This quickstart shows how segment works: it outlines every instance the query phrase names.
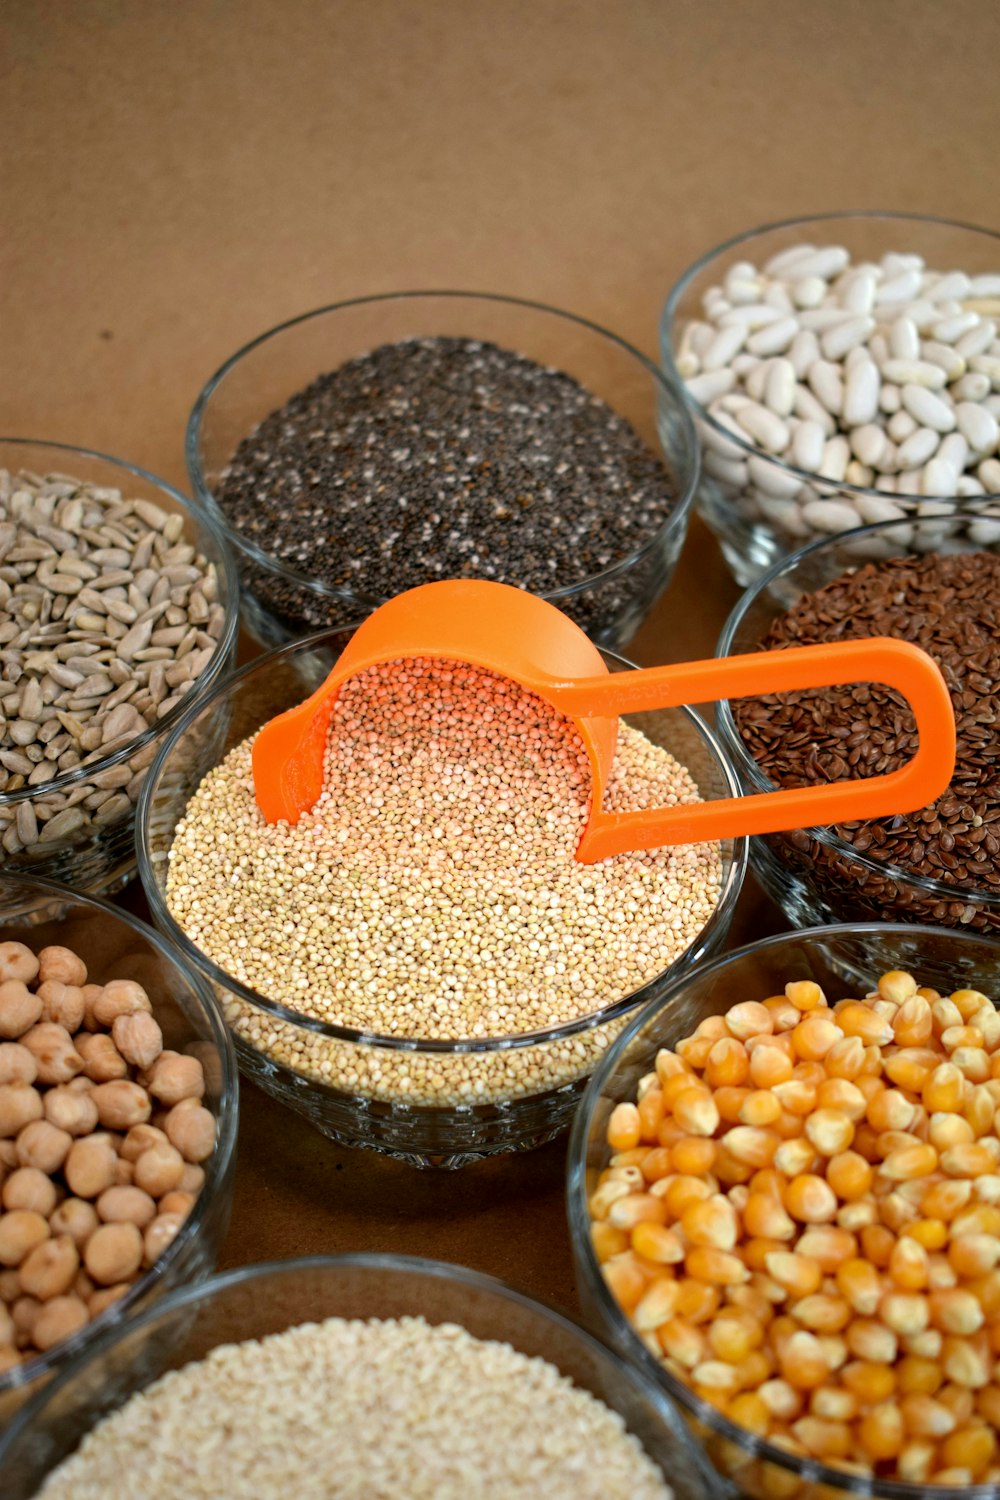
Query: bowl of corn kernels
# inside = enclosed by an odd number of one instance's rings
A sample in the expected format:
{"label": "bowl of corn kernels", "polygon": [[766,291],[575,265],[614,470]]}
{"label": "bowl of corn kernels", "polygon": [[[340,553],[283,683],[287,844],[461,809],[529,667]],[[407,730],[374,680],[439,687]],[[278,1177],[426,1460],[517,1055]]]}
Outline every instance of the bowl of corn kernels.
{"label": "bowl of corn kernels", "polygon": [[814,1498],[837,1490],[903,1500],[918,1496],[995,1495],[1000,1473],[1000,1133],[996,1122],[1000,1093],[1000,944],[979,936],[924,927],[873,924],[819,928],[769,938],[702,965],[636,1018],[600,1062],[576,1120],[569,1155],[568,1206],[581,1301],[592,1324],[680,1404],[706,1448],[727,1496]]}
{"label": "bowl of corn kernels", "polygon": [[106,1334],[97,1347],[58,1377],[0,1438],[5,1500],[82,1500],[96,1494],[122,1500],[175,1500],[180,1493],[253,1500],[261,1495],[400,1496],[429,1500],[498,1496],[511,1500],[703,1500],[702,1456],[678,1414],[659,1389],[573,1322],[493,1279],[454,1265],[400,1256],[346,1254],[243,1267],[170,1297]]}

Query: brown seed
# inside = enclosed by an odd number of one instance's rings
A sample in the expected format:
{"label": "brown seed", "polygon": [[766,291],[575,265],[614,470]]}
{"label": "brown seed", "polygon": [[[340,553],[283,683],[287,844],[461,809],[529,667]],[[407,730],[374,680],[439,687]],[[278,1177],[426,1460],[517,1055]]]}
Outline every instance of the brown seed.
{"label": "brown seed", "polygon": [[18,1041],[42,1016],[42,1002],[28,990],[23,980],[10,978],[0,982],[0,1038]]}
{"label": "brown seed", "polygon": [[99,1121],[108,1130],[125,1131],[148,1120],[151,1112],[151,1104],[147,1092],[137,1084],[124,1079],[98,1084],[88,1096],[97,1108]]}
{"label": "brown seed", "polygon": [[84,1068],[84,1059],[76,1050],[71,1036],[64,1026],[45,1021],[36,1024],[21,1037],[22,1044],[30,1050],[35,1057],[39,1081],[46,1084],[65,1084]]}

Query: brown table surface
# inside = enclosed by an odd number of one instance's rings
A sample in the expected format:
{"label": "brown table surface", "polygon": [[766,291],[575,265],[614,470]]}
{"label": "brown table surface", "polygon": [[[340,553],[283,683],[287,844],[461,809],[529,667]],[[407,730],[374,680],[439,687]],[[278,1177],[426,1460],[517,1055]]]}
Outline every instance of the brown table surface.
{"label": "brown table surface", "polygon": [[[986,62],[1000,47],[1000,7],[990,0],[622,0],[185,0],[5,0],[0,16],[0,431],[81,443],[128,457],[183,485],[182,436],[188,409],[205,376],[246,339],[287,316],[342,297],[410,287],[454,286],[539,297],[603,322],[652,353],[662,297],[681,270],[708,247],[757,222],[824,209],[878,206],[997,223],[999,107]],[[575,1300],[563,1211],[564,1143],[449,1174],[419,1173],[367,1153],[340,1150],[247,1084],[243,1088],[235,1209],[223,1263],[358,1249],[419,1253],[467,1263],[572,1309]],[[709,653],[736,592],[706,531],[695,523],[674,583],[631,648],[643,664]],[[745,941],[778,921],[751,887],[742,896],[732,940]],[[135,888],[121,899],[142,911]]]}

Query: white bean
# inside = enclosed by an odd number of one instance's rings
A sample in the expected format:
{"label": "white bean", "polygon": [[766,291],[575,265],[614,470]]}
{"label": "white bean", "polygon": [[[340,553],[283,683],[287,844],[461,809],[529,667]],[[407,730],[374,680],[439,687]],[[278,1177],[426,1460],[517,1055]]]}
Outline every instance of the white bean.
{"label": "white bean", "polygon": [[820,341],[824,357],[829,360],[841,359],[852,349],[865,341],[874,330],[875,326],[874,318],[862,316],[846,319],[828,328],[822,333]]}
{"label": "white bean", "polygon": [[917,427],[912,433],[901,441],[898,450],[898,460],[903,469],[920,468],[935,454],[940,442],[940,435],[934,429],[927,427]]}
{"label": "white bean", "polygon": [[769,452],[780,453],[788,446],[790,435],[787,424],[765,407],[756,403],[752,403],[737,414],[736,420],[743,429],[754,441]]}
{"label": "white bean", "polygon": [[969,538],[978,546],[991,546],[1000,541],[1000,520],[977,519],[969,526],[968,531]]}
{"label": "white bean", "polygon": [[762,300],[781,314],[791,314],[794,310],[792,299],[787,288],[783,283],[775,281],[767,285]]}
{"label": "white bean", "polygon": [[1000,275],[992,274],[982,274],[971,278],[968,293],[974,297],[987,297],[1000,296]]}
{"label": "white bean", "polygon": [[913,360],[919,356],[920,348],[919,335],[916,326],[909,317],[901,316],[892,323],[889,338],[889,347],[894,360]]}
{"label": "white bean", "polygon": [[955,472],[956,478],[964,470],[969,458],[969,446],[965,437],[960,432],[956,431],[947,435],[942,439],[937,453],[935,457],[950,466]]}
{"label": "white bean", "polygon": [[813,253],[816,247],[805,243],[791,246],[774,254],[764,265],[764,271],[767,276],[788,275],[793,266]]}
{"label": "white bean", "polygon": [[702,406],[706,406],[713,400],[731,390],[736,383],[736,377],[732,369],[722,369],[697,376],[687,382],[687,389],[692,397]]}
{"label": "white bean", "polygon": [[780,417],[788,417],[793,410],[796,382],[795,370],[789,359],[778,357],[768,361],[764,390],[764,402],[770,410]]}
{"label": "white bean", "polygon": [[810,367],[807,373],[807,381],[814,394],[831,415],[839,415],[842,410],[844,391],[840,373],[835,365],[825,360],[816,360]]}
{"label": "white bean", "polygon": [[955,352],[967,360],[987,350],[997,335],[997,323],[991,319],[983,319],[979,324],[960,337],[955,344]]}
{"label": "white bean", "polygon": [[[940,319],[940,308],[927,299],[917,299],[899,309],[899,315],[904,315],[912,321],[920,332],[924,330]],[[891,316],[894,310],[882,309],[882,315],[886,317]]]}
{"label": "white bean", "polygon": [[746,463],[726,458],[709,448],[703,455],[703,468],[706,473],[736,490],[742,489],[747,482],[748,472]]}
{"label": "white bean", "polygon": [[916,384],[909,383],[902,386],[901,397],[904,406],[922,425],[943,433],[954,429],[956,422],[953,408],[943,399],[924,387]]}
{"label": "white bean", "polygon": [[856,270],[841,288],[840,297],[842,306],[854,314],[867,315],[873,307],[878,276],[877,270],[872,267],[861,267]]}
{"label": "white bean", "polygon": [[901,401],[900,388],[892,382],[884,381],[881,388],[879,399],[880,410],[887,414],[893,414],[901,409]]}
{"label": "white bean", "polygon": [[809,529],[803,518],[803,511],[797,501],[788,499],[779,499],[761,493],[757,498],[760,511],[767,520],[779,530],[783,530],[793,537],[802,538],[809,536]]}
{"label": "white bean", "polygon": [[933,340],[925,340],[922,346],[922,352],[926,360],[941,367],[949,383],[960,378],[965,374],[967,366],[965,358],[950,345],[943,344]]}
{"label": "white bean", "polygon": [[854,502],[859,515],[866,524],[874,524],[882,522],[904,519],[907,513],[903,508],[890,501],[868,495],[856,497]]}
{"label": "white bean", "polygon": [[792,293],[792,303],[799,308],[811,308],[819,306],[827,295],[828,287],[826,281],[816,276],[808,276],[794,282]]}
{"label": "white bean", "polygon": [[788,279],[794,281],[806,277],[820,277],[827,280],[843,271],[848,265],[850,258],[849,250],[842,246],[830,246],[817,250],[794,261],[783,271]]}
{"label": "white bean", "polygon": [[993,355],[983,355],[973,356],[969,362],[970,369],[975,372],[985,374],[989,379],[993,388],[1000,388],[1000,358]]}
{"label": "white bean", "polygon": [[964,498],[970,498],[985,495],[985,488],[978,479],[968,474],[963,474],[959,478],[956,488],[956,494]]}
{"label": "white bean", "polygon": [[917,359],[892,358],[883,363],[882,372],[885,378],[901,385],[913,384],[932,390],[942,389],[946,383],[945,371],[938,364]]}
{"label": "white bean", "polygon": [[965,273],[958,271],[947,273],[932,280],[931,284],[925,288],[924,295],[933,301],[938,302],[948,300],[960,299],[968,293],[970,286],[970,279]]}
{"label": "white bean", "polygon": [[835,421],[830,413],[805,384],[800,383],[796,390],[794,408],[795,415],[804,422],[812,422],[818,425],[826,436],[832,435],[836,429]]}
{"label": "white bean", "polygon": [[748,460],[749,477],[762,494],[775,499],[786,500],[793,499],[802,488],[802,481],[795,475],[789,473],[778,465],[755,455]]}
{"label": "white bean", "polygon": [[958,430],[966,440],[972,450],[985,455],[990,454],[995,450],[1000,439],[1000,425],[989,410],[972,401],[960,401],[955,408],[955,413]]}
{"label": "white bean", "polygon": [[878,369],[872,360],[866,357],[850,370],[844,386],[842,417],[845,424],[852,427],[872,423],[879,409],[878,404],[881,381]]}
{"label": "white bean", "polygon": [[741,349],[747,338],[747,326],[737,324],[722,329],[714,335],[701,357],[702,369],[707,372],[719,370],[731,364],[733,358]]}
{"label": "white bean", "polygon": [[992,458],[984,460],[977,468],[976,473],[988,494],[1000,494],[1000,460]]}
{"label": "white bean", "polygon": [[818,421],[804,420],[799,423],[792,437],[791,450],[791,458],[796,466],[808,472],[816,472],[822,462],[825,443],[824,429]]}
{"label": "white bean", "polygon": [[861,488],[867,488],[871,486],[875,477],[874,471],[868,466],[863,464],[856,459],[852,459],[847,465],[845,473],[845,480],[848,484]]}
{"label": "white bean", "polygon": [[768,361],[761,359],[752,371],[747,374],[744,381],[745,390],[752,400],[759,402],[763,401],[766,387],[768,370]]}
{"label": "white bean", "polygon": [[782,315],[779,311],[763,302],[744,304],[729,310],[717,319],[718,327],[743,326],[751,330],[758,329],[780,319]]}
{"label": "white bean", "polygon": [[920,290],[921,279],[919,270],[904,270],[896,275],[886,277],[875,290],[875,305],[880,307],[888,303],[907,303],[917,296]]}
{"label": "white bean", "polygon": [[852,529],[859,524],[857,512],[850,504],[840,500],[824,500],[818,499],[808,503],[804,508],[803,514],[806,521],[819,531],[832,534]]}
{"label": "white bean", "polygon": [[850,435],[850,442],[853,453],[861,463],[872,469],[879,469],[888,446],[888,442],[885,429],[870,422],[856,427]]}
{"label": "white bean", "polygon": [[934,340],[945,343],[955,343],[958,338],[977,326],[979,319],[978,314],[971,312],[962,312],[954,316],[943,319],[933,325],[931,330]]}
{"label": "white bean", "polygon": [[788,353],[795,375],[799,380],[804,377],[811,363],[820,356],[819,340],[811,329],[800,329],[791,343]]}
{"label": "white bean", "polygon": [[783,353],[789,346],[799,330],[799,324],[796,318],[789,316],[778,320],[756,330],[747,340],[747,347],[750,352],[762,356],[766,356]]}
{"label": "white bean", "polygon": [[891,439],[897,443],[902,443],[913,433],[919,429],[916,421],[908,412],[901,410],[891,415],[886,425],[886,429]]}
{"label": "white bean", "polygon": [[925,496],[954,496],[958,476],[952,466],[936,456],[928,462],[923,471],[921,491]]}
{"label": "white bean", "polygon": [[850,449],[846,438],[840,434],[826,441],[823,458],[817,472],[823,478],[840,482],[845,477],[847,465],[850,460]]}

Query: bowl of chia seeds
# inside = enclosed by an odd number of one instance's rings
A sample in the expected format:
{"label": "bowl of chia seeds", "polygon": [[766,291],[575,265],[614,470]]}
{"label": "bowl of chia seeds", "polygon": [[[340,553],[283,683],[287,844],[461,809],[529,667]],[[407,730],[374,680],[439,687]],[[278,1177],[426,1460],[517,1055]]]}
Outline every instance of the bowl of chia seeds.
{"label": "bowl of chia seeds", "polygon": [[671,577],[685,537],[698,474],[697,443],[689,414],[655,364],[615,335],[570,313],[513,298],[454,292],[411,292],[369,297],[325,307],[277,326],[240,350],[214,374],[196,401],[187,430],[187,463],[195,496],[227,532],[240,564],[245,624],[268,647],[364,614],[398,592],[439,578],[483,577],[527,588],[555,602],[601,644],[613,649],[629,640]]}
{"label": "bowl of chia seeds", "polygon": [[139,790],[154,754],[187,705],[216,684],[234,660],[238,627],[238,576],[223,530],[164,481],[122,460],[68,445],[0,438],[0,872],[26,872],[84,890],[109,892],[124,884],[135,870],[134,823]]}
{"label": "bowl of chia seeds", "polygon": [[[795,925],[878,918],[961,927],[1000,936],[1000,779],[996,730],[1000,711],[1000,549],[950,534],[948,520],[931,521],[882,523],[811,545],[774,566],[743,596],[729,618],[717,647],[718,655],[877,635],[898,636],[922,647],[939,663],[950,689],[959,740],[952,784],[933,806],[905,814],[751,839],[751,864],[763,886]],[[917,745],[910,710],[894,692],[877,684],[855,684],[719,705],[716,728],[746,790],[757,791],[888,772],[909,759]]]}
{"label": "bowl of chia seeds", "polygon": [[6,1500],[81,1500],[96,1493],[124,1500],[173,1500],[182,1492],[229,1496],[236,1500],[300,1493],[465,1500],[468,1496],[530,1500],[702,1500],[708,1469],[673,1405],[643,1373],[636,1373],[573,1321],[492,1278],[458,1266],[413,1257],[357,1254],[307,1258],[241,1268],[173,1296],[105,1339],[49,1387],[0,1440]]}
{"label": "bowl of chia seeds", "polygon": [[[659,993],[671,976],[721,946],[729,927],[745,864],[745,841],[679,846],[584,864],[573,858],[589,805],[590,767],[576,730],[545,703],[507,679],[461,664],[417,659],[368,669],[343,684],[330,722],[322,797],[297,823],[266,824],[256,804],[250,756],[256,730],[318,686],[352,634],[350,628],[297,642],[256,659],[185,717],[159,755],[144,788],[139,835],[139,870],[156,922],[214,986],[232,1029],[241,1066],[257,1083],[341,1143],[373,1148],[424,1165],[457,1167],[474,1158],[537,1146],[565,1129],[593,1065],[632,1011]],[[711,732],[696,713],[676,708],[624,720],[604,806],[612,810],[733,795],[735,779]]]}

